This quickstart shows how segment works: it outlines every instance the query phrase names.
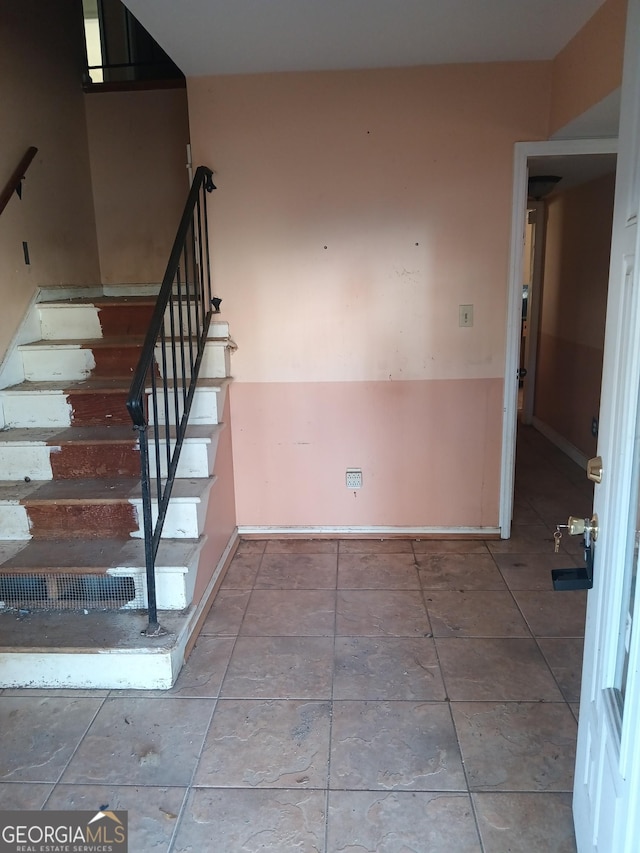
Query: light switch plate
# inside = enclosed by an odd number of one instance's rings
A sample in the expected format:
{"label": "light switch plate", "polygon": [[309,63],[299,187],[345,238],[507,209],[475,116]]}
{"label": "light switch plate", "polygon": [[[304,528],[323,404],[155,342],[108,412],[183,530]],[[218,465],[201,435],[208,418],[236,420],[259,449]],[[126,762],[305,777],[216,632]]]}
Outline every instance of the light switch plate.
{"label": "light switch plate", "polygon": [[474,307],[473,304],[468,304],[464,305],[459,305],[459,327],[473,327],[473,311]]}

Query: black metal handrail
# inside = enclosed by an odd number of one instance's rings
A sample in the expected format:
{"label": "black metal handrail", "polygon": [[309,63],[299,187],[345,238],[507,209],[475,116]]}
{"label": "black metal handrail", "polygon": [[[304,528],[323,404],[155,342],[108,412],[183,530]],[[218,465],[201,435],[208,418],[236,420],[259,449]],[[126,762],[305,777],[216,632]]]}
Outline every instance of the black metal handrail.
{"label": "black metal handrail", "polygon": [[158,624],[155,577],[155,561],[175,477],[213,310],[211,287],[206,194],[214,189],[211,170],[201,165],[196,171],[174,243],[126,404],[139,437],[141,466],[141,484],[149,624],[145,632],[150,637],[164,632]]}
{"label": "black metal handrail", "polygon": [[22,182],[25,178],[26,172],[34,157],[38,150],[35,146],[30,146],[26,151],[2,190],[0,192],[0,214],[3,212],[10,199],[14,192],[21,198],[22,186]]}

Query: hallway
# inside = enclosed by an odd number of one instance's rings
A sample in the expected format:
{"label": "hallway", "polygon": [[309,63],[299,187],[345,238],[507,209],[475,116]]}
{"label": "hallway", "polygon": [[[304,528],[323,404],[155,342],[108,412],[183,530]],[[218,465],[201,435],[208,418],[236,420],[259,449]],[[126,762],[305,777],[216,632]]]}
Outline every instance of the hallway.
{"label": "hallway", "polygon": [[1,690],[0,800],[4,809],[129,809],[130,853],[161,853],[262,851],[312,853],[403,853],[570,853],[574,850],[571,798],[586,593],[552,592],[549,569],[579,564],[581,543],[563,536],[560,555],[553,555],[553,529],[569,515],[589,515],[592,492],[583,472],[532,428],[520,428],[513,535],[509,541],[315,540],[246,540],[241,543],[194,650],[175,687],[168,692]]}

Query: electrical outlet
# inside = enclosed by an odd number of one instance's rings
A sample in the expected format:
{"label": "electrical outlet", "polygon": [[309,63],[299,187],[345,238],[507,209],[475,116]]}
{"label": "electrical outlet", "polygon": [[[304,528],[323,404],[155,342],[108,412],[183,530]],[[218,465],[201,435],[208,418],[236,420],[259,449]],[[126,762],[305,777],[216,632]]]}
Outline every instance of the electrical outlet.
{"label": "electrical outlet", "polygon": [[598,435],[599,425],[598,418],[594,417],[592,418],[591,429],[591,433],[593,437],[597,437]]}
{"label": "electrical outlet", "polygon": [[459,327],[473,327],[473,304],[468,304],[466,305],[459,305]]}
{"label": "electrical outlet", "polygon": [[346,485],[348,489],[358,489],[362,488],[363,483],[362,474],[362,469],[350,468],[346,470]]}

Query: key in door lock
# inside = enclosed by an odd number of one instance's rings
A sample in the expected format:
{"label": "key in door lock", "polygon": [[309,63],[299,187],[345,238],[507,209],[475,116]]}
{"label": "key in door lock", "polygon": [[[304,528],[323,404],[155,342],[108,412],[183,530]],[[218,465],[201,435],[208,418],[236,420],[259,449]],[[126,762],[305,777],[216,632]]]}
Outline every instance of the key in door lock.
{"label": "key in door lock", "polygon": [[585,547],[589,547],[590,543],[597,541],[598,531],[598,518],[595,513],[591,519],[573,516],[569,516],[566,524],[558,524],[554,536],[554,549],[555,553],[559,552],[560,541],[563,534],[563,529],[567,531],[568,535],[573,536],[581,535],[584,537]]}
{"label": "key in door lock", "polygon": [[568,535],[584,535],[587,546],[590,540],[596,542],[598,535],[598,518],[595,513],[591,519],[587,518],[581,518],[573,516],[569,516],[567,523]]}

